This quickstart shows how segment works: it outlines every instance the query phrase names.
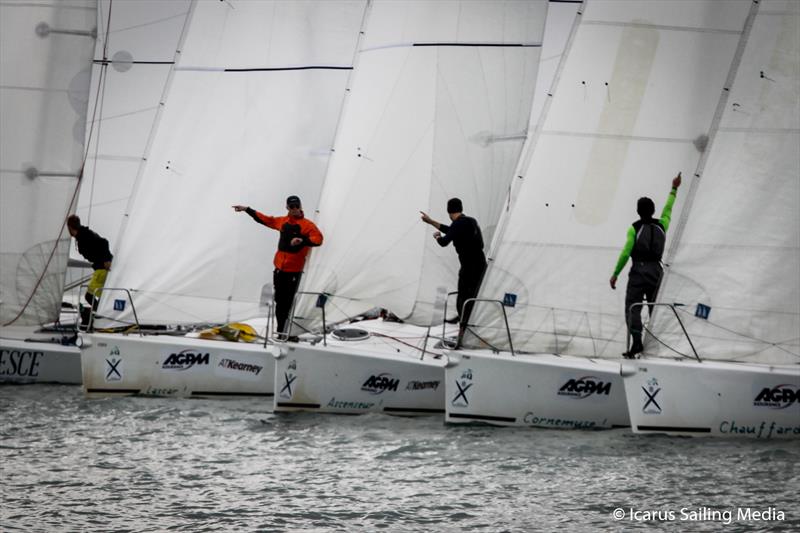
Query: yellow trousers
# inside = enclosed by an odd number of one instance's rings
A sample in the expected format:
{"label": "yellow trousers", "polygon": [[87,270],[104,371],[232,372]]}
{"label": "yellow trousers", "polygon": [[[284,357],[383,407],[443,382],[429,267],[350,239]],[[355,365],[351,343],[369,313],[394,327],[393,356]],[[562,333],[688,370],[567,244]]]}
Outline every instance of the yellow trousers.
{"label": "yellow trousers", "polygon": [[95,270],[89,282],[87,292],[96,298],[100,297],[101,290],[103,287],[107,278],[108,270],[104,269]]}

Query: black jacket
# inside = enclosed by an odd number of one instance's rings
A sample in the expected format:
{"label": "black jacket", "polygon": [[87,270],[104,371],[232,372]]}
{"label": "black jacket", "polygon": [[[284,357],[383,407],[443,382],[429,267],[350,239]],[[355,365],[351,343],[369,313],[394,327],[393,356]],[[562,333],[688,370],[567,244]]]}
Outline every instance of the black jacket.
{"label": "black jacket", "polygon": [[446,246],[452,241],[458,255],[462,268],[482,268],[487,264],[483,250],[484,244],[481,231],[476,220],[473,218],[462,214],[449,226],[444,224],[440,224],[440,231],[444,234],[437,241],[442,247]]}
{"label": "black jacket", "polygon": [[75,237],[79,253],[88,261],[92,264],[92,268],[96,270],[105,268],[104,263],[107,261],[112,261],[113,257],[110,251],[108,241],[97,234],[85,226],[80,226]]}

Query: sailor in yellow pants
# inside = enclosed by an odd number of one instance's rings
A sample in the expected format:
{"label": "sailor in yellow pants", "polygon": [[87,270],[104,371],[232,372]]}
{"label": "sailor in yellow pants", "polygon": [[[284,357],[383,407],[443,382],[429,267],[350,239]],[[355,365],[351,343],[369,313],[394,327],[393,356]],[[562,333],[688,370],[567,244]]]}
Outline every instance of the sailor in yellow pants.
{"label": "sailor in yellow pants", "polygon": [[[113,257],[110,251],[108,241],[80,223],[80,218],[76,215],[70,215],[67,220],[67,227],[71,236],[75,238],[79,253],[91,263],[94,270],[85,298],[93,310],[97,308],[102,287],[104,286]],[[91,310],[87,308],[81,307],[81,318],[82,326],[87,326]]]}

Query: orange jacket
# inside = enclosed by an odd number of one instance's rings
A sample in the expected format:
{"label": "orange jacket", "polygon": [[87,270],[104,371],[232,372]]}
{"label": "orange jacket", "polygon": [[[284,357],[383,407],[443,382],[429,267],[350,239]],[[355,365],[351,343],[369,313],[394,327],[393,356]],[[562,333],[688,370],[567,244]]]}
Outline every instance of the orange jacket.
{"label": "orange jacket", "polygon": [[[315,224],[304,217],[296,218],[285,216],[272,217],[249,208],[245,211],[257,222],[276,230],[281,231],[277,251],[274,258],[274,265],[276,269],[286,272],[302,272],[309,247],[321,246],[324,237]],[[292,246],[290,241],[297,236],[303,240],[301,244]]]}

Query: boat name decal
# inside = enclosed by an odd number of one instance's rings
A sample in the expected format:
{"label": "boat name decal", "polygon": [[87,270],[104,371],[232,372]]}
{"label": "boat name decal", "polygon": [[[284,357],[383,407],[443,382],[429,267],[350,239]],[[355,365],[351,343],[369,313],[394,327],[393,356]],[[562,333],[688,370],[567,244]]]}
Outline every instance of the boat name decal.
{"label": "boat name decal", "polygon": [[0,352],[0,375],[11,375],[23,377],[38,377],[39,373],[38,367],[39,363],[39,357],[44,357],[44,352],[24,350],[25,351],[2,349]]}
{"label": "boat name decal", "polygon": [[346,409],[367,409],[372,408],[375,404],[372,402],[350,401],[342,400],[336,400],[334,396],[327,404],[327,407],[331,408]]}
{"label": "boat name decal", "polygon": [[800,424],[793,426],[778,425],[774,420],[767,427],[767,421],[761,421],[760,424],[747,425],[737,424],[735,420],[726,420],[720,423],[719,429],[720,433],[725,434],[745,435],[746,436],[752,435],[756,438],[763,438],[768,439],[774,436],[800,435]]}

